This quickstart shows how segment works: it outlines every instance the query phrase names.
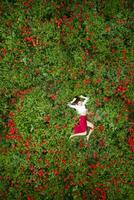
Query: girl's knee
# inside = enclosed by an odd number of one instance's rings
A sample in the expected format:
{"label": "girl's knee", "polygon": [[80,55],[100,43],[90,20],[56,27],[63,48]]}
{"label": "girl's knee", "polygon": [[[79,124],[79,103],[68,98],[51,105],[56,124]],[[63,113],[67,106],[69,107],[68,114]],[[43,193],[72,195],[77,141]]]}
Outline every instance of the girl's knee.
{"label": "girl's knee", "polygon": [[93,129],[94,129],[94,124],[90,123],[92,122],[87,122],[87,126]]}

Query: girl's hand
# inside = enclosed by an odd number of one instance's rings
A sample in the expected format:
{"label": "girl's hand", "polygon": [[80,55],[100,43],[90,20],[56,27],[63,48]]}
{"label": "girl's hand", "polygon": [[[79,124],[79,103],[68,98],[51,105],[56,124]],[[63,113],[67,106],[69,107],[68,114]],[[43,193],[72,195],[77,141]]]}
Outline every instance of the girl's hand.
{"label": "girl's hand", "polygon": [[78,97],[82,98],[85,96],[81,95]]}
{"label": "girl's hand", "polygon": [[89,98],[82,95],[80,95],[80,98]]}
{"label": "girl's hand", "polygon": [[84,105],[88,102],[89,98],[90,97],[84,97],[83,95],[79,95],[81,96],[79,97],[84,99],[83,103]]}

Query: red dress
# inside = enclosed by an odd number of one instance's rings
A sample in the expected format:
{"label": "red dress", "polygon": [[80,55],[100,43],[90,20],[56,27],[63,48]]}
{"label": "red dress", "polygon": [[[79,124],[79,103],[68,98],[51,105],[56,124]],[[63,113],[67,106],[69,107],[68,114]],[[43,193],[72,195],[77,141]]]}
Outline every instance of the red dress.
{"label": "red dress", "polygon": [[75,135],[76,134],[81,133],[86,131],[87,129],[87,116],[85,115],[81,115],[80,118],[79,124],[77,124],[74,128]]}

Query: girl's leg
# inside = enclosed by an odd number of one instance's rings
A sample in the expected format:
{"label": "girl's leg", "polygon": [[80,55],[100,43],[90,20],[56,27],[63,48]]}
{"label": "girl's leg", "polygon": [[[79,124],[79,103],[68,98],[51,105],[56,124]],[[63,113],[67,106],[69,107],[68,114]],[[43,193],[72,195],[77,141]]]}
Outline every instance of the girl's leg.
{"label": "girl's leg", "polygon": [[71,135],[70,138],[70,139],[74,137],[87,135],[87,132],[86,131],[81,133]]}
{"label": "girl's leg", "polygon": [[90,136],[94,129],[94,126],[91,122],[87,121],[87,125],[90,129],[89,133],[87,133],[87,131],[76,134],[78,133],[76,133],[70,136],[70,139],[74,137],[80,136],[84,136],[87,135],[86,138],[87,136],[87,141],[88,141]]}
{"label": "girl's leg", "polygon": [[87,137],[87,141],[88,141],[90,136],[94,129],[94,126],[91,122],[87,121],[87,125],[90,129],[90,130],[86,137]]}
{"label": "girl's leg", "polygon": [[94,126],[91,122],[87,121],[87,126],[93,129],[94,127]]}

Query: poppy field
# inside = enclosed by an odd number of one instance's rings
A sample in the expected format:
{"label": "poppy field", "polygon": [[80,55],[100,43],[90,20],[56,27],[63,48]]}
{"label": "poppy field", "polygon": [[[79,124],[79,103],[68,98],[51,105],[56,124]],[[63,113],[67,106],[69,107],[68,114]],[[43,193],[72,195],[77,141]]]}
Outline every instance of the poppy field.
{"label": "poppy field", "polygon": [[[0,200],[125,200],[133,200],[134,196],[133,188],[134,182],[133,178],[134,174],[133,158],[134,148],[134,122],[133,68],[134,48],[133,44],[134,38],[133,29],[134,19],[131,1],[81,0],[68,0],[64,1],[42,0],[4,0],[0,2],[0,14],[1,18],[0,35],[0,63],[0,140]],[[74,97],[74,96],[84,95],[90,97],[87,104],[88,112],[88,120],[94,124],[95,128],[88,141],[84,136],[70,140],[69,138],[73,132],[73,127],[79,121],[79,117],[75,111],[71,109],[67,105]]]}

